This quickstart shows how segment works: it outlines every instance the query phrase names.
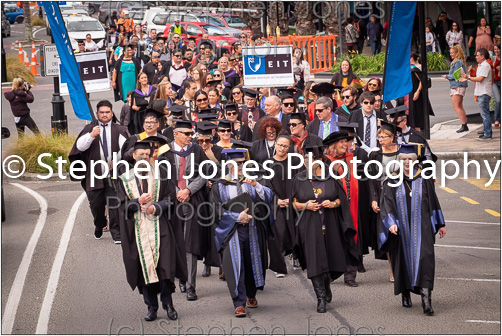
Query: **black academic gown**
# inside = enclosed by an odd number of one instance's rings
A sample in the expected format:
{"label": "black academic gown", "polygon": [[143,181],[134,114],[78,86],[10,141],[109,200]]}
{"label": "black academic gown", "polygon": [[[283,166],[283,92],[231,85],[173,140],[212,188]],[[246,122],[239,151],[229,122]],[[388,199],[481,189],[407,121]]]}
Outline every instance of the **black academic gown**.
{"label": "black academic gown", "polygon": [[233,130],[233,137],[234,139],[243,141],[247,142],[251,142],[252,140],[253,135],[251,129],[243,122],[242,121],[239,130]]}
{"label": "black academic gown", "polygon": [[[358,123],[357,134],[359,138],[364,139],[365,128],[364,127],[364,114],[362,110],[358,110],[351,113],[348,121],[351,122],[356,122]],[[386,117],[385,113],[379,110],[377,112],[376,110],[376,115],[377,119],[380,119],[387,120]]]}
{"label": "black academic gown", "polygon": [[174,133],[174,128],[172,126],[167,126],[163,131],[162,129],[161,134],[168,139],[169,143],[170,142],[174,141],[174,136],[173,131]]}
{"label": "black academic gown", "polygon": [[427,110],[430,116],[435,116],[429,99],[427,99],[427,103],[424,99],[423,94],[423,90],[420,92],[419,97],[416,101],[413,101],[413,97],[414,93],[418,88],[420,83],[419,77],[421,77],[421,72],[418,68],[414,67],[411,71],[412,73],[411,78],[412,76],[413,89],[409,96],[409,106],[408,125],[413,128],[417,128],[424,129],[425,123],[426,114],[424,114],[424,104],[427,104]]}
{"label": "black academic gown", "polygon": [[[335,179],[329,178],[324,181],[324,188],[318,199],[319,204],[326,199],[333,201],[340,198],[341,207],[330,209],[323,209],[324,213],[323,221],[319,211],[306,210],[302,212],[295,211],[295,222],[298,226],[297,244],[295,251],[303,269],[307,269],[307,278],[312,278],[329,272],[332,280],[336,279],[345,273],[348,259],[355,267],[359,262],[359,256],[354,238],[356,233],[352,220],[348,203],[342,186]],[[301,203],[316,199],[311,182],[308,178],[308,173],[306,170],[296,175],[293,181],[292,191],[290,202],[291,206],[295,200]],[[325,234],[321,233],[323,223],[325,227]],[[325,171],[328,172],[328,166]]]}
{"label": "black academic gown", "polygon": [[[159,197],[155,202],[158,214],[162,210],[162,215],[157,217],[159,222],[160,234],[160,243],[158,264],[156,269],[159,280],[170,280],[172,285],[175,277],[185,282],[187,278],[187,266],[186,255],[183,243],[183,237],[180,229],[175,227],[178,223],[172,220],[175,216],[174,211],[173,199],[175,199],[175,186],[172,180],[167,179],[164,171],[160,169],[160,182]],[[125,268],[127,281],[133,290],[137,287],[141,286],[145,286],[145,282],[139,259],[140,258],[135,236],[135,228],[136,224],[134,215],[139,209],[138,199],[130,200],[121,179],[117,182],[118,190],[118,196],[122,202],[119,211],[119,218],[121,238],[122,255]],[[174,284],[171,289],[174,293]]]}
{"label": "black academic gown", "polygon": [[[411,291],[419,295],[420,288],[427,288],[433,290],[435,269],[435,259],[434,250],[435,236],[441,227],[445,226],[445,221],[442,212],[434,187],[434,181],[430,179],[422,179],[419,172],[413,179],[405,178],[402,184],[397,187],[392,187],[388,184],[395,181],[386,181],[384,184],[380,209],[381,225],[379,229],[379,244],[382,250],[390,252],[394,278],[394,294],[397,295],[406,291]],[[393,225],[398,225],[398,235],[391,234],[388,229]],[[405,219],[404,210],[409,216]],[[413,259],[413,263],[406,261]]]}
{"label": "black academic gown", "polygon": [[[290,133],[290,129],[287,124],[288,124],[290,120],[290,115],[288,114],[284,114],[283,112],[281,119],[282,126],[282,130],[285,130],[289,135]],[[265,118],[261,118],[258,122],[256,122],[254,127],[253,130],[253,136],[252,141],[255,141],[259,139],[258,128],[259,130],[259,125],[262,121]]]}
{"label": "black academic gown", "polygon": [[364,165],[368,160],[368,156],[365,150],[358,147],[356,147],[353,152],[355,158],[362,161],[357,167],[357,174],[362,177],[358,182],[359,195],[358,208],[359,225],[358,228],[358,237],[360,252],[362,254],[369,254],[369,249],[372,245],[371,240],[371,234],[372,230],[371,227],[372,219],[371,221],[373,211],[371,207],[370,196],[370,189],[369,180],[364,177]]}
{"label": "black academic gown", "polygon": [[[136,89],[131,96],[131,110],[129,115],[130,119],[129,121],[128,128],[130,134],[137,134],[143,132],[143,126],[144,116],[149,105],[150,106],[154,96],[155,96],[156,88],[152,86],[149,86],[149,91],[147,95],[144,95],[140,90]],[[132,103],[134,102],[140,107],[140,111],[136,111],[132,109]]]}
{"label": "black academic gown", "polygon": [[[122,159],[130,163],[134,163],[133,153],[134,151],[134,144],[139,141],[147,137],[145,132],[144,132],[140,134],[135,134],[128,138],[124,143],[121,149],[121,151]],[[156,136],[163,139],[168,140],[167,138],[162,135],[157,133],[155,136]]]}

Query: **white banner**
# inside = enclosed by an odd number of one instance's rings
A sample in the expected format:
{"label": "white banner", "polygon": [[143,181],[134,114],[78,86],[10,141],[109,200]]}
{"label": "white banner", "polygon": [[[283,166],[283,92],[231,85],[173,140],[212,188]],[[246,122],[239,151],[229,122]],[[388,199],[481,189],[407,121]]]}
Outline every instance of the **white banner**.
{"label": "white banner", "polygon": [[[100,51],[96,52],[75,53],[81,76],[87,93],[94,92],[109,91],[111,88],[108,67],[108,61],[106,51]],[[60,79],[60,89],[61,95],[69,95],[67,83],[61,82],[61,76]]]}

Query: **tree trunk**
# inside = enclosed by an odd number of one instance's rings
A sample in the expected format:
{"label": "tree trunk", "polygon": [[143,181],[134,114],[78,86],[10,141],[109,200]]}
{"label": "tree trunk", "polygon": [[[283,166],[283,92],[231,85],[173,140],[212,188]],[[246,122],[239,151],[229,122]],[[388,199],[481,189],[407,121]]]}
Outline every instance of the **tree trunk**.
{"label": "tree trunk", "polygon": [[260,9],[264,8],[264,6],[263,2],[255,1],[251,1],[248,6],[244,6],[244,8],[249,9],[257,9],[257,12],[253,13],[253,14],[246,12],[242,13],[241,17],[245,24],[249,26],[249,27],[252,31],[253,34],[256,34],[261,33],[261,21],[263,14],[263,10]]}
{"label": "tree trunk", "polygon": [[295,4],[295,15],[297,20],[296,25],[296,34],[305,36],[306,35],[316,35],[316,27],[314,21],[316,19],[313,8],[313,3],[309,1],[302,1]]}
{"label": "tree trunk", "polygon": [[[269,22],[271,30],[271,34],[275,36],[276,34],[276,28],[279,24],[280,32],[280,36],[287,36],[289,32],[289,19],[285,10],[283,2],[277,1],[269,2],[268,13]],[[278,15],[279,22],[277,22],[277,17]]]}
{"label": "tree trunk", "polygon": [[32,42],[33,40],[33,34],[31,20],[31,9],[29,3],[30,2],[23,2],[24,12],[25,33],[25,42]]}
{"label": "tree trunk", "polygon": [[342,54],[345,54],[347,51],[347,47],[346,40],[344,32],[344,25],[342,25],[342,32],[340,35],[339,24],[339,16],[340,10],[342,15],[342,21],[348,16],[348,9],[344,8],[344,4],[339,2],[331,2],[327,1],[329,2],[324,2],[325,6],[325,11],[327,14],[325,19],[326,31],[326,35],[338,35],[336,42],[337,46],[337,50],[339,50],[340,40],[341,37],[343,44],[343,49]]}

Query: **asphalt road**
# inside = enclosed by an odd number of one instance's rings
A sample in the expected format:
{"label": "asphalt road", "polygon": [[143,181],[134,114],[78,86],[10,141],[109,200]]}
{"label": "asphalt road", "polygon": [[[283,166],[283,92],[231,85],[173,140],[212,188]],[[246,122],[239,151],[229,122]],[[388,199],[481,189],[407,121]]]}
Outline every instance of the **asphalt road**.
{"label": "asphalt road", "polygon": [[[2,225],[2,313],[4,317],[6,305],[22,260],[32,235],[36,230],[41,208],[35,198],[10,182],[19,183],[36,192],[47,201],[47,215],[27,271],[12,329],[14,334],[33,334],[39,327],[51,334],[159,334],[181,332],[206,333],[210,327],[221,326],[227,335],[233,326],[234,333],[242,331],[234,327],[242,327],[247,335],[253,327],[261,326],[267,334],[276,326],[275,333],[297,333],[324,333],[328,332],[318,328],[327,327],[334,333],[349,333],[414,334],[500,334],[500,174],[489,190],[474,181],[457,179],[447,182],[447,188],[436,187],[447,222],[448,231],[446,237],[436,242],[436,278],[432,301],[437,316],[428,318],[422,314],[419,296],[412,296],[414,306],[410,309],[401,308],[400,296],[393,296],[393,286],[389,281],[388,264],[384,261],[376,261],[371,254],[365,257],[366,273],[358,274],[359,288],[349,288],[339,279],[332,284],[334,298],[326,314],[316,314],[315,308],[316,301],[312,287],[304,272],[289,267],[289,274],[283,279],[278,279],[268,270],[265,291],[258,293],[259,308],[249,311],[245,319],[234,319],[232,303],[226,285],[217,279],[215,267],[211,277],[202,279],[200,265],[197,285],[198,301],[189,303],[178,290],[174,295],[174,302],[180,317],[180,327],[163,319],[149,324],[141,320],[146,312],[141,296],[127,285],[119,245],[114,245],[109,234],[105,232],[103,240],[95,240],[89,207],[84,196],[77,210],[70,211],[82,193],[79,184],[65,181],[49,182],[8,181],[4,184],[7,219]],[[46,293],[50,277],[50,293],[56,293],[51,304],[42,304],[51,296]],[[54,266],[58,260],[62,262],[59,277],[54,278]],[[58,253],[66,237],[67,248]],[[489,177],[483,170],[481,177]],[[253,328],[254,333],[264,332]],[[164,312],[160,312],[160,317],[166,317]],[[223,333],[214,329],[212,333]]]}

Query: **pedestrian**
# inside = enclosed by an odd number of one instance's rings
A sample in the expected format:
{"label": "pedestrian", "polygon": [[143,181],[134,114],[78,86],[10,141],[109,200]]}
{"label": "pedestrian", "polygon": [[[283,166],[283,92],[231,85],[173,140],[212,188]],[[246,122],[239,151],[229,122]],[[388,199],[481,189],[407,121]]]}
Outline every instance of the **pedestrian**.
{"label": "pedestrian", "polygon": [[[70,152],[69,157],[70,162],[81,160],[88,168],[83,179],[75,179],[72,175],[72,180],[80,182],[87,195],[95,227],[94,234],[95,239],[101,239],[104,230],[108,225],[113,240],[115,244],[121,244],[121,238],[118,220],[118,209],[116,197],[117,195],[115,180],[111,179],[110,174],[103,174],[112,168],[114,154],[118,155],[116,161],[121,160],[120,149],[129,136],[126,128],[113,122],[114,116],[111,102],[107,100],[102,100],[98,102],[96,115],[98,120],[86,125],[79,134]],[[101,164],[94,165],[91,163],[99,160],[105,161],[106,167]],[[108,204],[108,223],[105,213],[105,208]],[[102,179],[96,178],[96,176],[106,176]]]}
{"label": "pedestrian", "polygon": [[370,22],[367,25],[367,39],[370,43],[371,47],[372,55],[375,55],[381,52],[381,39],[383,32],[383,28],[380,22],[379,22],[374,14],[372,14],[370,18]]}
{"label": "pedestrian", "polygon": [[172,24],[169,30],[168,39],[171,40],[174,35],[177,34],[179,38],[180,35],[187,35],[187,33],[184,27],[180,24],[180,20],[178,19],[176,19],[173,25]]}
{"label": "pedestrian", "polygon": [[92,52],[94,51],[98,51],[99,49],[98,45],[92,40],[91,34],[86,34],[85,43],[85,50],[88,51]]}
{"label": "pedestrian", "polygon": [[177,91],[182,87],[184,81],[188,75],[188,70],[191,64],[183,60],[182,59],[182,55],[181,50],[177,49],[173,51],[172,58],[170,61],[166,61],[164,64],[160,74],[168,76],[169,80],[172,85],[174,90]]}
{"label": "pedestrian", "polygon": [[361,147],[369,153],[371,152],[373,148],[377,147],[378,141],[377,137],[378,127],[377,119],[385,119],[385,115],[379,110],[375,110],[374,106],[375,102],[375,95],[370,92],[363,92],[359,98],[359,101],[361,106],[361,110],[355,111],[350,114],[349,121],[351,122],[358,123],[357,134],[361,140]]}
{"label": "pedestrian", "polygon": [[363,93],[364,92],[368,91],[373,93],[374,94],[380,94],[382,89],[382,83],[379,77],[371,77],[365,85],[363,89]]}
{"label": "pedestrian", "polygon": [[426,26],[425,29],[426,48],[427,52],[436,52],[436,39],[432,31],[432,29],[430,26]]}
{"label": "pedestrian", "polygon": [[[334,111],[333,101],[327,97],[321,97],[315,101],[315,110],[317,118],[315,119],[307,125],[307,131],[311,134],[316,135],[323,139],[333,132],[338,131],[338,127],[337,125],[338,121],[347,121],[345,117],[338,116]],[[317,89],[319,84],[315,86],[313,91]]]}
{"label": "pedestrian", "polygon": [[[347,264],[346,260],[350,260],[350,264],[357,266],[358,262],[358,256],[354,239],[356,232],[354,228],[347,199],[341,185],[334,179],[329,176],[328,168],[323,161],[323,146],[314,145],[310,147],[304,147],[304,165],[306,169],[295,176],[292,183],[290,203],[298,215],[295,218],[295,224],[298,228],[297,242],[295,250],[303,270],[307,269],[307,276],[312,282],[317,299],[317,313],[327,313],[326,304],[332,301],[331,282],[345,273],[347,269]],[[311,162],[313,167],[309,168]]]}
{"label": "pedestrian", "polygon": [[354,81],[359,81],[359,79],[354,73],[351,65],[349,61],[350,60],[343,60],[340,65],[340,69],[339,72],[335,73],[331,79],[332,84],[341,86],[345,88],[346,87],[352,85]]}
{"label": "pedestrian", "polygon": [[352,17],[348,17],[346,20],[345,34],[348,52],[350,54],[348,55],[355,54],[358,52],[357,42],[358,34],[357,28],[354,26]]}
{"label": "pedestrian", "polygon": [[[464,75],[464,80],[470,80],[475,82],[474,96],[477,97],[478,104],[480,108],[483,121],[483,131],[478,132],[479,135],[478,140],[492,140],[492,131],[490,109],[489,107],[490,99],[493,93],[492,86],[492,70],[490,65],[487,61],[489,54],[487,50],[483,48],[476,50],[475,57],[478,64],[475,77],[473,77],[467,74]],[[471,71],[471,67],[468,68],[469,72]]]}
{"label": "pedestrian", "polygon": [[[424,99],[421,77],[422,77],[422,72],[416,64],[418,61],[418,56],[416,53],[412,53],[410,56],[411,70],[412,86],[412,90],[408,96],[409,106],[409,114],[408,118],[409,126],[423,132],[426,124],[426,118],[429,118],[429,115],[435,116],[428,96],[426,102]],[[424,104],[426,104],[428,116],[424,111]]]}
{"label": "pedestrian", "polygon": [[184,249],[182,237],[175,233],[173,216],[174,210],[172,206],[175,192],[175,186],[173,181],[167,177],[167,173],[164,169],[160,169],[156,178],[152,163],[152,144],[155,148],[166,143],[165,139],[150,137],[134,144],[133,156],[135,163],[142,162],[139,167],[145,169],[146,173],[140,177],[135,170],[130,170],[120,176],[118,192],[119,198],[123,200],[120,210],[122,215],[121,228],[123,233],[122,251],[127,280],[133,290],[137,287],[148,308],[145,321],[153,321],[157,318],[158,302],[158,294],[160,294],[162,306],[167,312],[167,317],[171,320],[178,320],[178,315],[173,304],[172,294],[175,290],[174,278],[186,279],[187,271],[183,253]]}
{"label": "pedestrian", "polygon": [[349,120],[351,113],[355,112],[361,108],[361,107],[357,100],[358,91],[355,87],[349,86],[345,86],[341,91],[341,97],[344,104],[336,109],[335,112],[338,116],[341,116]]}
{"label": "pedestrian", "polygon": [[142,71],[147,75],[148,80],[148,84],[150,85],[159,84],[155,82],[155,79],[158,79],[158,76],[160,73],[162,65],[158,65],[160,64],[160,54],[157,52],[153,52],[151,58],[150,62],[149,62],[144,66]]}
{"label": "pedestrian", "polygon": [[312,79],[310,65],[304,58],[302,49],[295,47],[293,55],[293,70],[297,84],[297,86],[300,90],[304,90],[305,86],[305,83]]}
{"label": "pedestrian", "polygon": [[233,125],[232,130],[233,138],[237,140],[241,140],[247,142],[251,142],[253,134],[250,128],[245,121],[239,121],[239,109],[237,105],[233,103],[227,103],[224,108],[225,114],[225,118],[233,123],[231,124]]}
{"label": "pedestrian", "polygon": [[494,55],[492,58],[493,80],[493,95],[495,102],[495,111],[494,116],[495,122],[494,127],[500,127],[501,115],[501,81],[500,83],[501,75],[500,77],[501,71],[501,56],[500,43],[494,46]]}
{"label": "pedestrian", "polygon": [[121,126],[125,126],[127,128],[129,123],[130,117],[131,97],[133,92],[132,90],[127,93],[127,100],[124,104],[121,109],[120,117],[119,121]]}
{"label": "pedestrian", "polygon": [[211,200],[215,205],[215,209],[220,209],[216,214],[217,228],[215,237],[217,248],[221,255],[224,274],[233,303],[235,317],[246,317],[246,307],[253,309],[258,307],[256,295],[258,289],[263,290],[265,283],[265,274],[268,264],[266,238],[271,236],[271,225],[269,220],[271,212],[273,208],[271,204],[273,196],[272,191],[255,180],[243,178],[242,171],[242,166],[245,160],[246,149],[225,149],[221,152],[226,155],[228,171],[224,179],[219,179],[211,188]]}
{"label": "pedestrian", "polygon": [[142,123],[146,109],[152,104],[155,94],[156,88],[148,84],[148,75],[144,72],[142,72],[138,75],[136,83],[136,87],[131,97],[131,107],[130,118],[128,128],[130,134],[137,134],[142,132]]}
{"label": "pedestrian", "polygon": [[473,40],[475,43],[476,52],[481,49],[485,49],[488,51],[493,51],[493,41],[491,29],[487,22],[486,18],[482,17],[479,22],[479,26],[478,26],[473,30],[468,42],[468,48],[471,48]]}
{"label": "pedestrian", "polygon": [[442,11],[439,15],[437,20],[436,25],[434,30],[435,36],[438,42],[440,51],[444,54],[445,53],[448,46],[447,39],[446,37],[452,26],[452,20],[448,19],[446,11]]}
{"label": "pedestrian", "polygon": [[[381,200],[381,226],[379,226],[379,248],[390,252],[393,273],[395,277],[394,286],[394,295],[402,294],[402,307],[412,307],[410,292],[421,295],[423,313],[431,317],[434,313],[431,303],[431,295],[434,285],[435,263],[434,250],[435,236],[438,232],[441,239],[446,235],[445,221],[434,187],[434,180],[423,178],[413,163],[417,161],[417,145],[401,145],[399,152],[398,159],[403,161],[403,181],[395,187],[396,181],[389,179],[384,182]],[[412,172],[410,167],[415,167]]]}
{"label": "pedestrian", "polygon": [[17,131],[19,138],[25,134],[25,126],[29,128],[34,134],[39,134],[39,129],[35,122],[31,117],[30,112],[30,108],[28,107],[28,103],[34,103],[34,97],[31,91],[31,85],[22,78],[17,77],[12,80],[12,85],[11,90],[4,93],[5,98],[9,101],[12,113],[13,113]]}
{"label": "pedestrian", "polygon": [[466,61],[461,45],[457,44],[450,47],[450,56],[452,60],[448,76],[443,74],[443,78],[449,80],[450,88],[450,94],[454,110],[459,118],[462,126],[456,131],[459,133],[469,131],[467,124],[467,119],[465,110],[463,106],[463,101],[468,83],[464,81],[460,81],[461,75],[467,72],[465,67]]}
{"label": "pedestrian", "polygon": [[134,50],[133,46],[130,44],[126,46],[124,54],[118,59],[112,74],[111,84],[114,91],[115,102],[121,100],[126,102],[127,98],[127,92],[136,90],[136,80],[141,70],[140,60],[133,58]]}
{"label": "pedestrian", "polygon": [[459,45],[463,48],[464,47],[464,43],[463,32],[461,31],[457,22],[452,22],[451,27],[451,28],[446,35],[446,41],[449,47],[451,48],[456,45],[458,44]]}

